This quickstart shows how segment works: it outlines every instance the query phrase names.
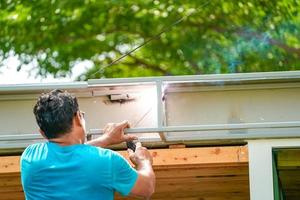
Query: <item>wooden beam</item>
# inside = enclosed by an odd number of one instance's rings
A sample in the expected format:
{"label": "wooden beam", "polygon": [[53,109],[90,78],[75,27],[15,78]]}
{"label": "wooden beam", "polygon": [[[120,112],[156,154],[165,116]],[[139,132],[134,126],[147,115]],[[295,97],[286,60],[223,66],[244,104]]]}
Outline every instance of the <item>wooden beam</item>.
{"label": "wooden beam", "polygon": [[[230,146],[226,147],[206,147],[192,148],[170,149],[162,149],[150,150],[153,157],[153,163],[154,167],[165,166],[192,165],[200,165],[229,164],[227,165],[235,164],[248,163],[248,151],[246,146]],[[121,155],[128,159],[128,155],[126,151],[118,151]]]}
{"label": "wooden beam", "polygon": [[[240,200],[249,200],[248,152],[247,146],[229,146],[225,147],[211,147],[167,149],[154,149],[150,151],[154,158],[154,168],[156,176],[156,191],[151,199],[156,200],[174,199],[175,200],[197,200],[201,199],[210,200],[221,200],[225,199]],[[8,156],[6,157],[0,157],[0,199],[25,200],[22,190],[20,175],[19,164],[20,156]],[[125,198],[121,198],[116,194],[116,200],[137,200],[138,198],[129,197]],[[127,151],[119,151],[120,154],[128,159]]]}
{"label": "wooden beam", "polygon": [[20,156],[9,156],[3,157],[4,156],[0,157],[0,174],[20,172]]}
{"label": "wooden beam", "polygon": [[[156,149],[150,150],[153,157],[153,164],[155,168],[162,167],[160,168],[169,167],[176,167],[190,165],[204,166],[215,165],[219,164],[223,166],[228,165],[233,165],[248,164],[248,150],[246,146],[229,146],[227,147],[206,147],[192,148],[170,149]],[[20,163],[20,156],[7,156],[5,157],[0,157],[0,174],[20,172],[19,161]],[[118,151],[121,155],[128,159],[128,155],[126,151]]]}

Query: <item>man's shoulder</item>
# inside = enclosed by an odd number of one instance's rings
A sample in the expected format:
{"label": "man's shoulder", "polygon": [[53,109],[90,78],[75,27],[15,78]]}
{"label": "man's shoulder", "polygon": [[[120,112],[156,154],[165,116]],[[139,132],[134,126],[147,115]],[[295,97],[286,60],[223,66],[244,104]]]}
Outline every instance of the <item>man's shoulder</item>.
{"label": "man's shoulder", "polygon": [[20,163],[22,174],[26,173],[34,169],[37,169],[46,158],[46,156],[45,152],[47,152],[47,147],[46,143],[36,143],[28,146],[23,152],[20,159]]}
{"label": "man's shoulder", "polygon": [[115,151],[111,151],[113,150],[103,148],[90,145],[86,144],[81,146],[82,149],[85,153],[94,154],[98,156],[107,156],[111,157],[114,152]]}
{"label": "man's shoulder", "polygon": [[22,154],[22,156],[24,156],[29,153],[32,153],[39,150],[39,151],[43,150],[46,146],[46,145],[45,141],[44,143],[38,143],[32,144],[26,147]]}
{"label": "man's shoulder", "polygon": [[24,152],[26,151],[33,150],[33,149],[40,148],[46,145],[46,142],[41,142],[39,143],[35,143],[28,146],[26,148]]}
{"label": "man's shoulder", "polygon": [[84,145],[84,146],[81,152],[82,153],[86,155],[89,155],[90,158],[99,158],[101,160],[110,160],[114,162],[124,159],[119,153],[110,149],[109,149],[98,147],[93,146],[89,145]]}

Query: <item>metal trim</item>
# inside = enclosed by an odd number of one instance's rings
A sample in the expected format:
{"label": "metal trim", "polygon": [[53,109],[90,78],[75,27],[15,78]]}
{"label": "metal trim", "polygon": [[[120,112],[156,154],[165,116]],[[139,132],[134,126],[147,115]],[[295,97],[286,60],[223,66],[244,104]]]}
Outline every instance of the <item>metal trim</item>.
{"label": "metal trim", "polygon": [[[173,132],[173,133],[180,132],[200,132],[199,136],[201,136],[201,131],[231,130],[252,129],[280,128],[300,128],[300,121],[293,121],[291,122],[274,122],[254,123],[232,124],[227,124],[205,125],[201,125],[179,126],[165,126],[154,128],[131,128],[125,129],[125,133],[132,133],[136,134],[143,133],[150,133]],[[42,139],[42,136],[38,134],[24,134],[20,135],[12,134],[10,135],[0,135],[0,141],[8,141],[25,140],[29,140]],[[242,139],[253,138],[250,134],[244,133],[246,134],[241,134],[229,133],[228,135],[232,135],[232,139]],[[103,134],[103,129],[90,129],[88,134],[95,135],[99,135]],[[229,139],[231,138],[223,135],[218,134],[210,139]],[[283,133],[282,135],[276,135],[276,137],[285,136],[287,135]],[[273,136],[270,134],[271,138]],[[300,138],[300,131],[299,134]],[[292,136],[295,137],[295,135]]]}

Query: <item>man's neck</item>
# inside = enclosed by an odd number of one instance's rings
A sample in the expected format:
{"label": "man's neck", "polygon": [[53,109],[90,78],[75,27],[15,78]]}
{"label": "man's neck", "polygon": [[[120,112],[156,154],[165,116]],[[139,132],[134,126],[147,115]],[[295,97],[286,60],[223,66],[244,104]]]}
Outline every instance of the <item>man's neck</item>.
{"label": "man's neck", "polygon": [[68,133],[58,138],[53,138],[48,140],[51,142],[53,142],[58,144],[62,146],[68,146],[76,144],[83,144],[83,141],[81,139],[74,136],[76,134],[72,134],[72,132],[70,133]]}

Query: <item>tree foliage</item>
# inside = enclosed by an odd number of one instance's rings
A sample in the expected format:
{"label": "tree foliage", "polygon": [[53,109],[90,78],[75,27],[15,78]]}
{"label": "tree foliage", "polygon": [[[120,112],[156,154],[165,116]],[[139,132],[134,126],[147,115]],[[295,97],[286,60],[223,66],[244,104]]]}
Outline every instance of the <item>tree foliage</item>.
{"label": "tree foliage", "polygon": [[[39,68],[38,74],[45,76],[50,73],[56,76],[66,76],[77,63],[88,60],[94,65],[78,78],[81,79],[107,77],[121,77],[167,75],[223,73],[295,70],[300,70],[300,0],[281,0],[277,1],[259,0],[221,0],[217,1],[185,0],[181,1],[173,0],[160,1],[156,0],[105,0],[101,1],[93,0],[0,0],[0,62],[13,54],[17,56],[21,62],[20,68],[27,63],[31,63]],[[108,66],[109,63],[153,37],[181,18],[180,22],[158,37],[112,66]]]}

